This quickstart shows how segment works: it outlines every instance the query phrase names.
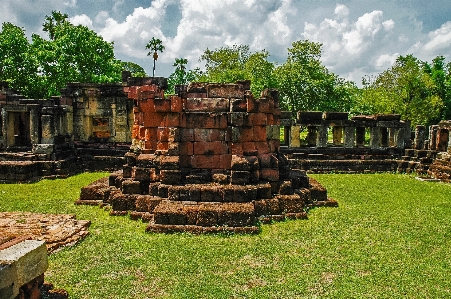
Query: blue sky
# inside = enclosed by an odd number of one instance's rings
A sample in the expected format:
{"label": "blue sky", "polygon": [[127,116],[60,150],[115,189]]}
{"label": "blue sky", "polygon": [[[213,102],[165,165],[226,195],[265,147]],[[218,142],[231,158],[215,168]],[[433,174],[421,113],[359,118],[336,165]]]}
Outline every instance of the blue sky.
{"label": "blue sky", "polygon": [[390,67],[398,55],[412,54],[422,60],[430,61],[438,55],[443,55],[451,62],[451,0],[391,0],[345,0],[341,1],[313,0],[146,0],[0,0],[0,22],[11,22],[25,29],[28,36],[34,33],[46,36],[42,31],[43,18],[54,10],[68,14],[72,23],[85,25],[94,30],[106,40],[115,42],[115,52],[118,59],[139,63],[150,74],[152,70],[152,62],[144,46],[153,36],[161,39],[166,48],[157,61],[156,76],[168,76],[173,70],[172,64],[176,58],[188,58],[190,68],[204,66],[197,60],[206,48],[212,49],[237,44],[246,44],[254,51],[265,49],[269,51],[271,61],[283,63],[286,58],[287,50],[293,41],[304,39],[323,43],[322,62],[332,71],[340,76],[360,84],[362,76],[376,74]]}

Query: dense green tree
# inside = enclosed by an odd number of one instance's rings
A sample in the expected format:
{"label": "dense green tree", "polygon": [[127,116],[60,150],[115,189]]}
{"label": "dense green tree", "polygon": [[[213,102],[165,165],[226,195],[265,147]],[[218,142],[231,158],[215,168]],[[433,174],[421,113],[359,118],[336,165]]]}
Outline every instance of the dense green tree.
{"label": "dense green tree", "polygon": [[204,81],[225,83],[223,82],[235,82],[238,80],[251,80],[251,90],[255,96],[259,96],[263,89],[275,87],[274,77],[273,76],[274,64],[267,61],[269,54],[266,50],[255,52],[250,52],[248,45],[235,45],[231,47],[223,47],[213,50],[206,49],[200,58],[200,61],[204,61],[206,70],[201,79]]}
{"label": "dense green tree", "polygon": [[121,65],[123,70],[132,72],[131,73],[131,76],[134,77],[146,77],[147,75],[144,69],[144,68],[137,64],[132,62],[122,62]]}
{"label": "dense green tree", "polygon": [[291,112],[312,110],[325,111],[349,111],[353,105],[354,99],[357,89],[354,83],[345,80],[330,72],[320,61],[322,44],[308,41],[309,40],[300,40],[292,43],[292,48],[288,48],[288,56],[286,62],[279,66],[275,70],[275,76],[278,88],[280,92],[282,108]]}
{"label": "dense green tree", "polygon": [[53,11],[51,16],[46,16],[46,21],[43,25],[45,31],[49,32],[50,40],[33,33],[31,43],[27,40],[23,30],[9,23],[3,24],[2,31],[0,35],[0,66],[1,70],[0,79],[9,81],[12,88],[19,90],[26,96],[34,98],[45,98],[53,95],[57,95],[67,82],[92,82],[96,83],[109,82],[119,82],[121,78],[121,63],[114,58],[113,44],[105,41],[93,31],[82,25],[75,26],[66,20],[68,15]]}
{"label": "dense green tree", "polygon": [[371,82],[365,82],[360,101],[358,105],[361,107],[370,107],[373,113],[395,113],[400,114],[403,119],[411,122],[412,125],[421,124],[425,125],[437,122],[440,118],[440,114],[443,108],[443,101],[437,92],[437,86],[431,76],[424,68],[423,63],[412,55],[399,56],[393,66],[380,74]]}
{"label": "dense green tree", "polygon": [[29,53],[29,42],[26,37],[24,30],[10,23],[3,23],[1,32],[0,33],[0,81],[7,81],[10,85],[11,88],[18,90],[22,90],[30,84],[32,74],[36,74],[37,68],[32,58]]}
{"label": "dense green tree", "polygon": [[432,64],[426,62],[423,64],[423,68],[426,73],[430,75],[435,85],[434,93],[442,99],[444,105],[441,113],[439,118],[450,120],[451,118],[451,63],[445,63],[445,57],[440,55],[433,59]]}
{"label": "dense green tree", "polygon": [[156,39],[155,37],[151,37],[153,38],[147,43],[146,48],[147,49],[152,50],[147,53],[147,56],[152,56],[153,58],[153,71],[152,75],[154,78],[155,74],[155,65],[156,61],[158,58],[158,52],[162,53],[163,52],[165,48],[160,39]]}

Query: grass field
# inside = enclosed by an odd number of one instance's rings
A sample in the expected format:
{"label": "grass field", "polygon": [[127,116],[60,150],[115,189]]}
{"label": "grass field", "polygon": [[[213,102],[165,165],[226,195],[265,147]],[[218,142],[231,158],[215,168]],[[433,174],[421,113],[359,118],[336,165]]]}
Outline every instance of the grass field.
{"label": "grass field", "polygon": [[289,221],[263,226],[261,234],[255,236],[243,235],[219,235],[195,236],[187,234],[168,235],[144,233],[145,223],[132,221],[125,217],[110,217],[106,211],[96,207],[73,205],[81,187],[106,174],[80,174],[64,180],[46,180],[30,185],[0,185],[0,211],[25,211],[55,213],[76,213],[78,219],[91,219],[90,235],[80,243],[50,256],[50,266],[45,279],[70,292],[71,298],[332,298],[451,298],[451,185],[419,181],[407,175],[384,174],[366,175],[311,175],[328,188],[329,195],[339,201],[339,208],[320,208],[310,211],[308,220]]}

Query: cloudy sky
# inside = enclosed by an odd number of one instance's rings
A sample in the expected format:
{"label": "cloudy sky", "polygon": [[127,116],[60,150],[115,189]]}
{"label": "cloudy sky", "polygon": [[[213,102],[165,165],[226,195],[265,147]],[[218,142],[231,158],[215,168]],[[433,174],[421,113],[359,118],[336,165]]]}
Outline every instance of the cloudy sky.
{"label": "cloudy sky", "polygon": [[327,68],[340,76],[360,84],[362,76],[376,74],[390,67],[398,55],[412,54],[422,60],[430,61],[438,55],[443,55],[451,62],[451,0],[343,0],[339,1],[323,0],[131,0],[0,0],[0,22],[10,22],[24,28],[29,37],[33,32],[47,37],[41,30],[45,15],[50,15],[53,9],[68,14],[73,24],[83,24],[94,30],[108,41],[114,41],[116,57],[124,61],[132,61],[144,67],[149,75],[152,71],[152,61],[145,48],[146,43],[153,37],[161,38],[166,48],[157,61],[156,76],[168,76],[173,70],[172,64],[175,58],[188,58],[190,68],[204,67],[198,60],[204,50],[239,44],[249,45],[252,51],[269,50],[271,61],[282,63],[286,60],[287,50],[293,41],[305,39],[323,43],[322,61]]}

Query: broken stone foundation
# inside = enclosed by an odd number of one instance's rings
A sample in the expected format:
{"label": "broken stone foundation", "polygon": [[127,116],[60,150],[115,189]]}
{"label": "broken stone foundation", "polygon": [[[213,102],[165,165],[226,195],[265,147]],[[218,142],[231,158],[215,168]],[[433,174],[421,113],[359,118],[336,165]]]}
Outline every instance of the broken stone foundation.
{"label": "broken stone foundation", "polygon": [[149,78],[129,78],[128,85],[125,90],[135,103],[131,151],[125,155],[126,163],[121,171],[110,175],[108,186],[100,181],[82,189],[79,203],[95,204],[101,202],[111,204],[111,215],[126,215],[149,222],[147,232],[189,232],[196,233],[223,232],[258,233],[258,222],[269,222],[277,220],[306,218],[306,210],[309,205],[336,205],[335,201],[328,199],[326,189],[301,171],[291,169],[285,156],[280,153],[279,106],[278,91],[266,89],[257,100],[249,90],[250,82],[244,81],[230,84],[193,83],[188,86],[180,86],[178,95],[164,97],[165,82]]}

